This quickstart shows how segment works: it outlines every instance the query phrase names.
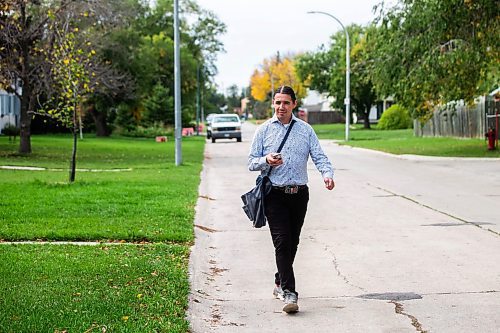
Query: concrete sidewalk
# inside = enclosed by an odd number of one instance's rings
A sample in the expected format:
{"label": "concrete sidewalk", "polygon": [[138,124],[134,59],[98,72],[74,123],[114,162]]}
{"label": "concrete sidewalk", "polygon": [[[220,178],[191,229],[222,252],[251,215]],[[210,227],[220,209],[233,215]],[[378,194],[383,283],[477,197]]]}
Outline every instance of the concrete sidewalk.
{"label": "concrete sidewalk", "polygon": [[311,163],[309,172],[310,202],[295,265],[300,312],[294,315],[281,313],[282,302],[271,297],[275,269],[274,252],[268,228],[253,229],[241,209],[240,195],[251,188],[257,174],[246,170],[248,148],[255,126],[244,124],[243,143],[222,140],[215,144],[207,143],[195,221],[195,240],[190,261],[191,291],[188,315],[194,332],[499,332],[500,321],[500,163],[496,161],[445,159],[408,159],[335,145],[331,142],[322,142],[323,146],[336,168],[336,189],[331,192],[324,189],[321,177]]}

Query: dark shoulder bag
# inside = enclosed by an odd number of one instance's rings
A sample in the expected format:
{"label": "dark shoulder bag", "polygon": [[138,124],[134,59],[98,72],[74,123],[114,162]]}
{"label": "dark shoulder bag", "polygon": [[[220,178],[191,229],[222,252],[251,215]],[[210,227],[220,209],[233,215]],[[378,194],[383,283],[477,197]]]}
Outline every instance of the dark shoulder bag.
{"label": "dark shoulder bag", "polygon": [[[269,174],[273,171],[271,166],[266,175],[261,174],[256,178],[256,186],[251,190],[241,196],[243,203],[243,209],[250,221],[252,221],[255,228],[260,228],[266,225],[267,220],[264,209],[264,202],[265,196],[272,190],[272,184],[269,178]],[[280,153],[296,120],[292,120],[282,141],[276,153]]]}

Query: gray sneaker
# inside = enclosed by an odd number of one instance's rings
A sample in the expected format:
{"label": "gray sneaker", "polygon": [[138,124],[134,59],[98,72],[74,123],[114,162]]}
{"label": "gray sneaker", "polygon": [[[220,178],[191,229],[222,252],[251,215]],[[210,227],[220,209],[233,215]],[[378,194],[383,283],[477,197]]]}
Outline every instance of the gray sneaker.
{"label": "gray sneaker", "polygon": [[273,291],[273,295],[275,298],[283,301],[284,299],[284,292],[281,287],[282,286],[276,285]]}
{"label": "gray sneaker", "polygon": [[282,310],[287,313],[293,313],[298,311],[299,309],[297,302],[298,298],[296,293],[288,291],[289,290],[284,290],[284,303],[285,303]]}

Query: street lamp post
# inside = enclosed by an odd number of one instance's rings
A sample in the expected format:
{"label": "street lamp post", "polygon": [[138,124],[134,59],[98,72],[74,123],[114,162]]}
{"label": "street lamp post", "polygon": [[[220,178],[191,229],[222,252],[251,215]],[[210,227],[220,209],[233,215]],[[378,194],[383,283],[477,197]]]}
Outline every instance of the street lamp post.
{"label": "street lamp post", "polygon": [[340,24],[346,36],[346,97],[344,101],[346,108],[345,132],[345,141],[349,141],[350,112],[350,42],[349,35],[347,30],[341,22],[341,21],[334,16],[328,13],[320,11],[309,11],[308,14],[322,14],[330,17]]}
{"label": "street lamp post", "polygon": [[176,166],[181,165],[182,161],[182,151],[181,149],[182,135],[181,102],[181,89],[180,82],[181,84],[180,65],[180,45],[179,22],[179,0],[174,0],[174,98],[175,120],[175,162]]}
{"label": "street lamp post", "polygon": [[200,65],[198,62],[197,67],[197,85],[196,104],[196,135],[199,136],[200,118],[200,107],[201,103],[200,98],[200,90],[201,92],[200,83],[201,85],[200,76]]}

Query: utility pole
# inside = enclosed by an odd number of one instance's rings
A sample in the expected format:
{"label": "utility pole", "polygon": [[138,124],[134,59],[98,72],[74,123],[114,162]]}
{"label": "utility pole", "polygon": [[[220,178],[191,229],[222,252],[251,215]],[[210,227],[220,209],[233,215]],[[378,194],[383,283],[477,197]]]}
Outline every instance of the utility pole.
{"label": "utility pole", "polygon": [[[271,69],[270,73],[271,79],[271,96],[273,101],[274,99],[274,94],[275,90],[274,85],[274,77],[272,68],[273,64],[272,60],[271,62]],[[280,58],[280,54],[278,50],[277,52],[276,59],[276,64],[279,64],[281,62]]]}
{"label": "utility pole", "polygon": [[197,86],[196,105],[196,135],[199,136],[199,132],[200,114],[200,90],[201,92],[200,83],[201,85],[200,78],[200,65],[198,62],[197,67]]}
{"label": "utility pole", "polygon": [[271,95],[273,101],[274,99],[274,79],[272,69],[271,71]]}
{"label": "utility pole", "polygon": [[174,82],[175,126],[175,163],[178,167],[182,162],[182,152],[181,148],[182,136],[182,128],[181,107],[180,70],[180,46],[179,23],[179,0],[174,0]]}

